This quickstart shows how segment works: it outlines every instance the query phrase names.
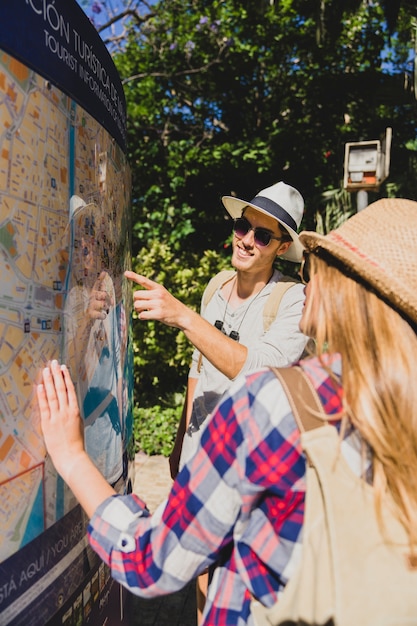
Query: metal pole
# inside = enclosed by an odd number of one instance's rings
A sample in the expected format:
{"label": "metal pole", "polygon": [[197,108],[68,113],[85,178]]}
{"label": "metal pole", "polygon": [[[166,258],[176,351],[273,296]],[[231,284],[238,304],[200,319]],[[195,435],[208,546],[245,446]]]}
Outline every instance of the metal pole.
{"label": "metal pole", "polygon": [[368,203],[368,192],[363,189],[359,189],[357,193],[357,213],[367,207]]}

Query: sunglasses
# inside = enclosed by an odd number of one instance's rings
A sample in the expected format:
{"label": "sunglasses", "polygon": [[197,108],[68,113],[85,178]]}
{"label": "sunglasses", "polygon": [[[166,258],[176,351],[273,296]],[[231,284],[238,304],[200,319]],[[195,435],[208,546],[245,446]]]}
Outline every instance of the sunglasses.
{"label": "sunglasses", "polygon": [[303,251],[303,258],[301,264],[299,273],[303,283],[306,284],[310,281],[311,276],[310,275],[310,253],[306,251]]}
{"label": "sunglasses", "polygon": [[277,237],[273,235],[270,231],[264,228],[257,227],[253,227],[247,219],[243,217],[234,220],[233,230],[238,238],[243,238],[248,232],[253,231],[255,244],[259,247],[265,247],[269,245],[272,239],[279,241],[281,241],[282,237]]}

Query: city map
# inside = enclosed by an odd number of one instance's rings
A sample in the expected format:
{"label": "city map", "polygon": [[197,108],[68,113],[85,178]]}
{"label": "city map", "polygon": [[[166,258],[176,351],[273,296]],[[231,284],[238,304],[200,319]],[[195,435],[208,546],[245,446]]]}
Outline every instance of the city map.
{"label": "city map", "polygon": [[[115,371],[113,388],[106,391],[104,402],[108,415],[105,431],[117,456],[131,433],[129,391],[125,387],[131,306],[129,289],[122,278],[123,272],[129,265],[129,223],[130,181],[124,153],[106,130],[69,97],[14,58],[0,51],[0,257],[1,279],[0,302],[0,563],[8,558],[70,511],[75,505],[73,497],[46,458],[34,396],[34,386],[44,365],[52,359],[67,360],[78,389],[86,420],[97,436],[98,418],[87,411],[96,368],[100,367],[105,349],[111,356]],[[109,301],[105,320],[92,320],[89,325],[84,322],[92,289],[97,288],[97,279],[100,289],[107,289]],[[86,341],[77,344],[77,330],[84,324]],[[107,467],[109,482],[121,468]],[[100,451],[92,450],[92,456],[97,453],[97,463],[101,467]]]}

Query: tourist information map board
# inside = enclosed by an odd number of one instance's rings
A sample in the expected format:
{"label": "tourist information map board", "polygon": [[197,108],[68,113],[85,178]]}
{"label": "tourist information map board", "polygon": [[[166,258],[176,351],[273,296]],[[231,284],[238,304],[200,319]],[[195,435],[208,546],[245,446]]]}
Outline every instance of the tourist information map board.
{"label": "tourist information map board", "polygon": [[[125,102],[120,79],[104,44],[75,0],[14,0],[0,3],[0,496],[0,626],[94,625],[123,623],[122,591],[86,542],[86,517],[46,456],[33,389],[43,367],[52,359],[67,363],[76,385],[85,427],[86,447],[94,462],[120,493],[129,490],[129,449],[132,433],[132,391],[131,289],[122,274],[130,265],[130,175],[125,154]],[[97,298],[105,292],[105,307]]]}

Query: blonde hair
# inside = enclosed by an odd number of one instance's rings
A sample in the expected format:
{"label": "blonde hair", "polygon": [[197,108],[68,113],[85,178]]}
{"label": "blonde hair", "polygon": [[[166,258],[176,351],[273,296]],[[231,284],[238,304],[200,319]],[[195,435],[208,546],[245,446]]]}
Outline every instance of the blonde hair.
{"label": "blonde hair", "polygon": [[401,315],[361,283],[346,275],[336,267],[312,254],[310,260],[312,275],[317,274],[317,280],[312,281],[309,307],[306,311],[308,326],[314,326],[317,353],[319,357],[324,351],[340,353],[342,360],[342,379],[344,398],[344,413],[372,448],[374,485],[377,513],[381,522],[381,505],[386,493],[390,493],[396,505],[398,517],[405,529],[414,553],[417,547],[417,386],[416,382],[417,362],[417,336],[415,330]]}

